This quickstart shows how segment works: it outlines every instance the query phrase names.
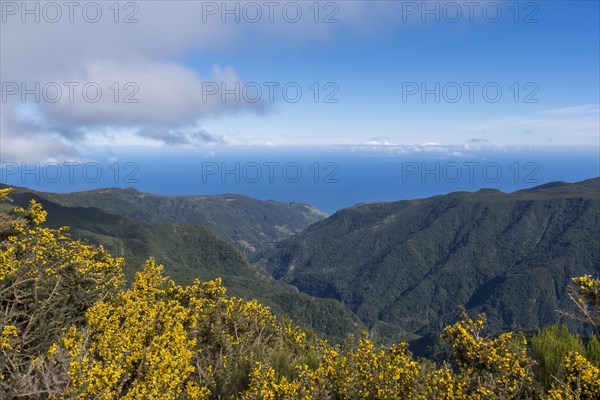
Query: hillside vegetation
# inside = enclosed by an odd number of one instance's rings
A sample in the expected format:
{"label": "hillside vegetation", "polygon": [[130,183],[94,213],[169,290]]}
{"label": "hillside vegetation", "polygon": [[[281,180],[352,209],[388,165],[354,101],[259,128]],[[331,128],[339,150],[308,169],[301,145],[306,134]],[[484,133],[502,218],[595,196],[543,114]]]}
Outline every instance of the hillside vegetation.
{"label": "hillside vegetation", "polygon": [[425,199],[360,205],[339,211],[330,217],[308,227],[305,231],[277,244],[274,249],[258,256],[256,262],[282,281],[296,286],[300,291],[314,296],[337,299],[348,305],[374,333],[383,339],[411,339],[436,331],[451,322],[458,306],[463,305],[472,313],[486,312],[491,331],[515,329],[533,330],[559,321],[556,309],[574,310],[566,292],[570,277],[587,273],[600,274],[600,178],[572,184],[556,183],[507,194],[496,190],[483,190],[474,193],[460,192]]}
{"label": "hillside vegetation", "polygon": [[[52,398],[137,399],[305,399],[592,399],[600,397],[600,342],[594,337],[575,351],[564,349],[565,337],[551,330],[537,336],[536,358],[531,358],[527,340],[519,333],[507,332],[493,338],[485,335],[485,317],[473,319],[463,314],[460,320],[444,329],[443,334],[452,350],[452,363],[439,364],[423,359],[414,359],[404,343],[378,348],[365,334],[356,342],[350,338],[344,345],[333,346],[300,329],[291,321],[275,317],[268,308],[257,302],[228,296],[219,279],[203,282],[197,280],[184,288],[164,276],[162,267],[150,260],[127,289],[122,270],[123,259],[113,257],[101,247],[91,246],[71,239],[66,229],[41,228],[47,214],[34,200],[27,208],[15,208],[0,215],[0,397],[36,399]],[[585,275],[573,280],[572,293],[584,319],[595,329],[600,328],[600,281]],[[556,369],[549,363],[556,355],[561,360]],[[534,369],[542,360],[547,361],[543,369]],[[10,190],[1,190],[0,198],[6,197]],[[546,386],[544,378],[552,378],[550,386]]]}
{"label": "hillside vegetation", "polygon": [[151,256],[159,263],[166,265],[166,273],[181,286],[191,284],[195,279],[208,280],[220,278],[231,294],[249,299],[256,299],[269,306],[275,314],[289,316],[304,327],[314,329],[319,336],[335,341],[341,341],[350,333],[356,334],[366,327],[346,306],[335,300],[315,298],[299,292],[291,286],[274,281],[268,273],[250,265],[244,255],[230,243],[203,225],[190,223],[167,223],[149,222],[126,216],[111,214],[97,207],[69,207],[58,204],[36,194],[20,189],[11,194],[12,205],[27,207],[31,199],[42,205],[49,213],[45,226],[53,228],[69,226],[71,235],[75,238],[91,244],[102,245],[113,255],[128,260],[122,267],[127,282],[131,282],[138,271],[142,270],[147,258]]}
{"label": "hillside vegetation", "polygon": [[[38,196],[64,206],[75,207],[88,207],[99,208],[111,214],[131,217],[144,222],[188,223],[204,225],[235,245],[235,247],[247,254],[252,255],[272,246],[276,242],[289,237],[307,227],[312,223],[324,219],[326,215],[313,207],[298,203],[285,203],[274,201],[263,201],[236,194],[192,196],[160,196],[131,189],[120,189],[112,188],[64,194],[50,193],[36,193]],[[18,191],[32,192],[27,189],[18,189]]]}

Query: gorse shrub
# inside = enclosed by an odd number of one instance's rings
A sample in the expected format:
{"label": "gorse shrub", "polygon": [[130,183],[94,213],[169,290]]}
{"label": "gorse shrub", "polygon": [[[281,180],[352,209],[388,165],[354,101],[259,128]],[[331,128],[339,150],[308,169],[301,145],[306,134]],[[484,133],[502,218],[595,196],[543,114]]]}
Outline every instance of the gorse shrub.
{"label": "gorse shrub", "polygon": [[[485,319],[482,315],[473,320],[464,313],[459,321],[444,330],[444,336],[452,350],[452,363],[439,365],[425,359],[415,359],[402,342],[388,347],[374,345],[366,333],[356,342],[351,338],[343,345],[333,346],[296,326],[292,321],[277,317],[266,307],[256,302],[228,296],[219,279],[183,287],[168,279],[160,266],[150,259],[136,276],[130,288],[125,289],[122,268],[123,260],[111,257],[103,248],[72,240],[66,228],[55,230],[42,227],[46,214],[39,204],[32,202],[27,209],[15,208],[0,215],[0,398],[117,399],[412,399],[418,400],[459,399],[600,399],[599,343],[594,337],[586,344],[560,326],[547,328],[533,338],[534,360],[527,355],[527,342],[523,336],[509,331],[493,338],[485,334]],[[598,310],[594,295],[598,282],[589,277],[575,279],[576,288],[572,293],[580,295],[588,313]],[[4,200],[9,191],[3,190],[0,195]]]}
{"label": "gorse shrub", "polygon": [[[66,382],[60,368],[52,368],[42,363],[41,359],[69,326],[82,326],[86,324],[86,310],[99,301],[113,299],[124,286],[123,274],[121,269],[122,259],[113,258],[101,247],[90,246],[70,239],[66,228],[55,230],[39,226],[46,219],[46,212],[33,200],[28,209],[14,208],[0,216],[0,398],[29,397],[52,393]],[[0,189],[0,197],[3,201],[10,191]]]}

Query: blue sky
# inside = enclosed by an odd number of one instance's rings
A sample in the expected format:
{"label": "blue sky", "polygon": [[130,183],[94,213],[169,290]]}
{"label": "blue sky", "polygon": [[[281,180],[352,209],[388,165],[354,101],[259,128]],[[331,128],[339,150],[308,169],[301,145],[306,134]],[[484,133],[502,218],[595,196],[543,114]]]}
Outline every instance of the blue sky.
{"label": "blue sky", "polygon": [[[283,146],[362,146],[419,149],[441,145],[465,151],[475,147],[570,146],[599,147],[600,61],[599,1],[472,2],[402,1],[276,2],[271,24],[265,2],[226,2],[240,13],[224,15],[223,2],[179,1],[142,1],[126,3],[116,16],[110,2],[100,2],[102,17],[94,23],[79,9],[74,10],[72,23],[65,8],[57,22],[48,22],[59,14],[37,2],[28,2],[39,18],[23,12],[22,3],[2,1],[1,61],[3,90],[0,153],[2,161],[21,162],[110,158],[129,149],[197,149],[202,156],[218,154],[221,148],[277,148]],[[236,103],[233,95],[206,94],[208,89],[223,85],[251,90]],[[85,99],[79,88],[92,83],[102,89],[102,99],[93,103]],[[299,102],[286,101],[281,89],[285,85],[303,90]],[[263,90],[257,102],[246,101],[256,86]],[[77,82],[73,100],[68,99],[66,82]],[[22,88],[37,89],[40,99],[31,94],[22,97]],[[268,99],[268,82],[274,82],[274,101]],[[250,22],[257,7],[263,13],[256,23]],[[60,98],[53,97],[56,83],[62,91]],[[291,23],[299,6],[303,17]],[[138,22],[123,23],[128,14]],[[127,93],[138,103],[125,103]],[[422,98],[423,87],[434,91]],[[338,22],[323,22],[328,14]],[[325,103],[326,95],[337,102]]]}

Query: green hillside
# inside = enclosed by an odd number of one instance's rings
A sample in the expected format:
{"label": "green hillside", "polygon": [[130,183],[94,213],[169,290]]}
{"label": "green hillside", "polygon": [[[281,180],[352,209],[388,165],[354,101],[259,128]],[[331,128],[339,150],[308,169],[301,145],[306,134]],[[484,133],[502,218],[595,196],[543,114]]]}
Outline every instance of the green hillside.
{"label": "green hillside", "polygon": [[62,205],[72,207],[96,207],[112,214],[127,216],[150,222],[167,222],[200,224],[208,227],[229,241],[246,254],[252,255],[271,246],[275,242],[289,237],[307,227],[312,223],[324,219],[326,215],[309,205],[297,203],[283,203],[271,200],[263,201],[236,194],[193,196],[160,196],[142,192],[132,189],[118,189],[111,188],[65,194],[47,193],[37,193],[42,197]]}
{"label": "green hillside", "polygon": [[281,281],[295,285],[300,291],[316,296],[340,300],[349,306],[373,332],[387,338],[411,339],[438,329],[450,321],[461,304],[473,312],[486,312],[492,330],[533,329],[558,321],[557,309],[571,309],[566,290],[570,277],[587,273],[596,275],[600,274],[600,178],[572,184],[555,183],[513,193],[485,189],[475,193],[459,192],[425,199],[360,205],[339,211],[327,219],[311,226],[302,233],[278,244],[274,250],[259,256],[256,261]]}
{"label": "green hillside", "polygon": [[[213,400],[230,399],[302,399],[337,400],[346,399],[419,400],[600,399],[600,341],[596,338],[600,324],[600,281],[589,275],[573,277],[569,292],[580,310],[579,318],[583,316],[596,335],[583,339],[559,324],[541,329],[530,340],[518,331],[489,336],[484,314],[472,319],[461,309],[456,322],[439,332],[450,351],[446,362],[414,357],[404,342],[380,347],[365,332],[359,339],[333,345],[296,326],[292,320],[274,315],[258,301],[229,296],[220,278],[202,282],[197,280],[184,288],[166,277],[163,267],[150,258],[128,285],[123,277],[123,258],[115,258],[102,247],[73,240],[65,228],[53,229],[42,226],[48,214],[36,200],[23,207],[12,207],[6,202],[11,190],[0,190],[0,399],[180,399]],[[333,311],[327,324],[337,320]]]}
{"label": "green hillside", "polygon": [[[301,325],[312,328],[320,335],[336,341],[342,340],[350,333],[357,334],[365,327],[356,316],[338,301],[313,297],[299,292],[295,288],[273,280],[268,273],[250,265],[244,255],[228,242],[204,226],[198,224],[156,223],[143,221],[126,216],[111,214],[95,207],[68,207],[54,203],[35,193],[22,189],[11,194],[12,204],[26,207],[31,199],[37,200],[48,211],[47,226],[55,228],[68,225],[74,238],[83,239],[94,244],[103,244],[115,257],[123,257],[127,260],[124,270],[127,280],[131,281],[136,272],[142,269],[147,258],[152,257],[164,265],[166,274],[179,284],[190,284],[197,278],[204,281],[222,277],[224,285],[232,295],[258,300],[272,309],[276,314],[287,315]],[[68,199],[68,195],[62,195],[62,199]]]}

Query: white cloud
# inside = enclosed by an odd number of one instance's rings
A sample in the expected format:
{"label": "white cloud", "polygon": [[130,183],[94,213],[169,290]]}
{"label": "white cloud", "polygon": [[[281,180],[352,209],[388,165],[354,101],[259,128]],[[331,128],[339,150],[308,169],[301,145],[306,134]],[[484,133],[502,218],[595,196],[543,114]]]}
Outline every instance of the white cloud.
{"label": "white cloud", "polygon": [[600,104],[590,104],[588,105],[577,106],[558,108],[554,109],[544,110],[539,113],[543,114],[564,116],[573,116],[586,115],[591,116],[598,115],[600,108]]}
{"label": "white cloud", "polygon": [[[216,15],[207,15],[205,7],[209,2],[223,8],[224,2],[146,1],[122,3],[116,24],[114,2],[98,2],[102,15],[98,23],[85,22],[83,10],[84,3],[77,3],[70,22],[70,10],[61,2],[52,3],[60,7],[62,16],[57,23],[48,23],[45,2],[9,2],[18,8],[14,14],[4,7],[7,2],[2,2],[2,55],[0,67],[3,83],[16,84],[19,91],[2,103],[1,141],[3,160],[42,157],[71,156],[84,145],[105,142],[109,137],[122,143],[160,143],[192,145],[225,141],[222,137],[199,129],[202,121],[211,116],[246,111],[260,114],[266,110],[265,102],[239,101],[228,96],[224,102],[220,95],[204,95],[208,83],[224,84],[229,88],[241,81],[235,66],[219,67],[218,60],[203,60],[202,65],[216,65],[210,76],[201,76],[182,60],[198,57],[208,51],[235,49],[250,43],[268,45],[273,40],[317,38],[326,36],[337,26],[325,24],[314,24],[306,13],[298,25],[286,22],[281,13],[275,16],[275,23],[269,23],[266,13],[259,23],[235,23],[229,15],[229,22],[221,23],[221,11]],[[101,100],[89,103],[80,92],[86,84],[97,85],[102,91]],[[41,100],[28,94],[25,107],[21,100],[21,83],[28,89],[36,88]],[[39,7],[40,22],[35,22],[35,15],[23,15],[21,7]],[[126,24],[122,20],[131,13],[138,22]],[[35,139],[36,144],[45,143],[41,150],[36,150],[30,145]],[[123,103],[129,93],[138,103]],[[62,90],[62,97],[55,103],[56,90]],[[94,86],[88,86],[88,93],[95,97]],[[57,15],[50,6],[50,19]],[[73,86],[74,101],[68,97]],[[126,140],[122,135],[123,131],[130,132]],[[303,4],[303,12],[308,11],[308,4]],[[235,2],[245,8],[244,2]],[[119,94],[114,98],[118,86]]]}
{"label": "white cloud", "polygon": [[[42,101],[43,114],[51,120],[64,121],[68,126],[119,125],[184,125],[212,114],[245,110],[260,110],[262,104],[246,103],[242,97],[240,102],[222,101],[221,95],[208,95],[207,85],[216,82],[225,82],[229,88],[241,82],[233,68],[222,69],[216,66],[212,77],[202,78],[190,68],[172,63],[139,60],[135,62],[121,63],[111,61],[88,64],[76,80],[83,84],[91,82],[98,84],[102,91],[101,101],[95,102],[85,101],[83,94],[79,93],[72,104],[65,95],[60,102],[53,104]],[[93,97],[95,92],[92,87],[91,93]]]}
{"label": "white cloud", "polygon": [[544,145],[556,143],[569,143],[575,145],[584,145],[590,143],[590,139],[597,140],[600,129],[600,105],[583,105],[543,110],[531,115],[512,115],[475,122],[467,129],[472,132],[486,131],[490,136],[502,138],[504,143],[526,145],[540,144]]}
{"label": "white cloud", "polygon": [[[173,145],[182,144],[222,142],[224,140],[199,129],[199,121],[213,115],[242,112],[263,112],[266,108],[265,102],[246,101],[242,91],[239,101],[224,99],[221,95],[222,84],[226,88],[244,87],[234,68],[215,66],[211,76],[203,78],[190,68],[173,63],[139,59],[125,62],[109,61],[85,63],[75,76],[58,72],[53,84],[28,82],[24,86],[39,93],[39,102],[30,94],[26,100],[32,100],[24,104],[19,93],[8,97],[2,108],[3,117],[2,136],[4,158],[22,158],[30,146],[21,148],[28,138],[46,135],[45,142],[58,141],[63,144],[47,147],[53,150],[68,149],[67,155],[71,155],[74,149],[86,138],[87,143],[101,142],[100,137],[110,133],[125,130],[136,130],[138,136],[153,139],[160,143]],[[119,139],[118,144],[123,145],[122,137],[112,135],[112,139]],[[211,94],[209,88],[217,93]]]}
{"label": "white cloud", "polygon": [[6,140],[3,129],[3,134],[1,139],[2,153],[2,162],[46,162],[55,160],[58,157],[64,160],[76,160],[80,158],[79,153],[74,145],[55,135],[49,135],[45,132],[40,132],[31,134],[27,137],[14,137]]}
{"label": "white cloud", "polygon": [[[262,114],[269,109],[268,104],[224,99],[217,95],[202,96],[208,82],[224,83],[230,87],[247,79],[243,66],[224,64],[217,57],[225,53],[254,48],[268,54],[277,47],[324,45],[342,35],[370,35],[415,25],[424,25],[420,14],[405,16],[402,2],[386,1],[352,1],[320,2],[317,15],[313,2],[293,2],[302,6],[300,21],[293,24],[294,10],[278,2],[271,23],[268,9],[260,1],[262,16],[257,24],[248,20],[254,15],[247,2],[157,1],[120,2],[118,22],[114,22],[114,2],[96,2],[102,9],[101,21],[94,23],[84,21],[81,2],[74,13],[74,22],[69,22],[67,9],[62,8],[62,18],[58,23],[38,22],[21,23],[21,12],[13,15],[2,14],[1,59],[2,82],[26,83],[30,88],[38,81],[42,86],[55,81],[63,88],[63,97],[56,103],[45,101],[22,103],[18,93],[2,104],[1,147],[3,160],[40,159],[55,157],[75,157],[87,146],[199,146],[223,144],[249,145],[300,143],[309,140],[322,144],[339,142],[343,144],[362,143],[361,139],[320,132],[309,137],[294,134],[282,139],[283,132],[272,132],[252,138],[251,134],[204,129],[213,117],[245,112]],[[533,117],[515,116],[473,124],[472,130],[523,131],[546,131],[576,135],[587,138],[598,131],[593,106],[548,110]],[[103,90],[101,101],[93,103],[83,100],[79,89],[85,84],[94,82]],[[63,82],[78,82],[75,101],[69,102]],[[233,15],[224,13],[223,6],[239,8],[241,20],[236,23]],[[374,138],[369,145],[393,145],[395,140]],[[131,13],[138,22],[126,24],[122,20]],[[45,7],[49,2],[31,2],[27,7]],[[138,103],[124,103],[126,94],[131,94]],[[220,8],[216,13],[208,12],[207,4]],[[115,81],[119,89],[118,101],[114,101]],[[416,145],[418,152],[433,147]],[[25,2],[1,2],[10,3],[24,8]],[[214,65],[210,73],[198,73],[207,69]],[[413,2],[422,8],[424,2]]]}

